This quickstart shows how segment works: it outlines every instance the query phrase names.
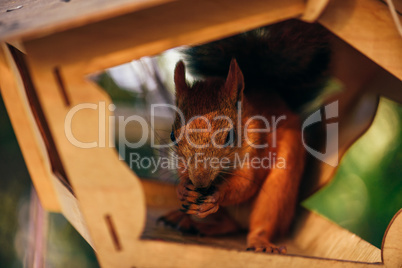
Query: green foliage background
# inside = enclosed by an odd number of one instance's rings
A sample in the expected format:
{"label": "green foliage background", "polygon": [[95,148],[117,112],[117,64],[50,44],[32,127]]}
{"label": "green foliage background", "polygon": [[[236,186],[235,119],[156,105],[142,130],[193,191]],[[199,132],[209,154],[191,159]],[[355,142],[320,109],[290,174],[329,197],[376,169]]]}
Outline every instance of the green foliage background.
{"label": "green foliage background", "polygon": [[303,203],[304,206],[323,215],[380,248],[383,236],[387,226],[395,213],[402,207],[402,107],[395,102],[382,98],[374,122],[370,128],[348,151],[342,160],[334,178],[330,184]]}

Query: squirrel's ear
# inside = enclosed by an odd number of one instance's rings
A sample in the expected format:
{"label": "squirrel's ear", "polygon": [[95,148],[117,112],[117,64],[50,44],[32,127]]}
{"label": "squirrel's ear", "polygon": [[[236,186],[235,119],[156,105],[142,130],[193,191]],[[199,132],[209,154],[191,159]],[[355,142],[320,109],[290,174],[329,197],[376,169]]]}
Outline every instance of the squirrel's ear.
{"label": "squirrel's ear", "polygon": [[174,79],[176,90],[176,94],[179,95],[180,95],[188,90],[188,86],[186,82],[185,71],[185,67],[183,61],[179,61],[176,65],[174,73]]}
{"label": "squirrel's ear", "polygon": [[239,67],[236,60],[233,58],[231,61],[228,75],[225,84],[225,88],[228,92],[229,96],[234,102],[241,101],[242,96],[244,88],[244,78],[242,72]]}

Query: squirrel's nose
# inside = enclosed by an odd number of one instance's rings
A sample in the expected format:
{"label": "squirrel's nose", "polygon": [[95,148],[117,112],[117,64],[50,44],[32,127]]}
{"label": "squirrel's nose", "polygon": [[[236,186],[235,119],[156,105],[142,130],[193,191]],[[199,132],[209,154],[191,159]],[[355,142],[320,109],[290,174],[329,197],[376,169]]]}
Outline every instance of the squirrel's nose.
{"label": "squirrel's nose", "polygon": [[196,188],[208,188],[211,184],[213,180],[210,177],[210,172],[206,170],[201,167],[196,168],[191,166],[189,168],[189,177],[193,184]]}

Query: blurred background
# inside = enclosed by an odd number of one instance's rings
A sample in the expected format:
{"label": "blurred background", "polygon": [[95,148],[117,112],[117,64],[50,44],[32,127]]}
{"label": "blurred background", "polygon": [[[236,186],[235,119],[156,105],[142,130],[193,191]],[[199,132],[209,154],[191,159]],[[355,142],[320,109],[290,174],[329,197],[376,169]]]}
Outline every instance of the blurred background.
{"label": "blurred background", "polygon": [[[340,225],[380,248],[385,229],[393,216],[402,206],[402,106],[390,100],[382,98],[374,122],[370,128],[349,150],[343,158],[332,182],[301,204],[309,209],[315,211]],[[30,258],[30,247],[36,246],[30,237],[33,216],[41,212],[25,165],[2,99],[0,99],[0,245],[0,267],[25,267]],[[174,103],[172,74],[175,64],[180,58],[176,50],[172,50],[155,57],[146,57],[89,77],[109,93],[117,107],[115,112],[116,116],[128,116],[137,114],[149,119],[150,104],[158,103]],[[99,267],[92,249],[60,214],[45,213],[41,224],[46,227],[45,244],[46,267]],[[168,110],[163,110],[156,113],[155,129],[159,143],[169,138],[174,113]],[[137,169],[134,165],[133,170],[142,178],[157,178],[165,181],[176,182],[175,171],[162,170],[152,173],[153,167],[146,169]],[[165,152],[154,151],[149,144],[138,149],[123,148],[125,156],[134,151],[143,156],[151,156]],[[126,137],[131,141],[138,140],[142,129],[130,123],[126,130]]]}

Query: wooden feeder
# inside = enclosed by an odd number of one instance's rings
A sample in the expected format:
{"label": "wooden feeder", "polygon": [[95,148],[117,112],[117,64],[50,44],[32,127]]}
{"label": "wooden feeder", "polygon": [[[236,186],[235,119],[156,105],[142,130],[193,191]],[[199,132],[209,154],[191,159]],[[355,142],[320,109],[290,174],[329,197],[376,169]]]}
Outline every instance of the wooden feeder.
{"label": "wooden feeder", "polygon": [[[177,46],[207,42],[261,26],[292,18],[300,18],[309,22],[318,21],[338,37],[334,42],[335,52],[332,74],[343,82],[348,92],[338,96],[341,100],[339,122],[342,127],[339,140],[340,156],[369,127],[376,110],[380,94],[402,102],[402,42],[387,5],[378,0],[298,0],[276,1],[197,0],[175,1],[162,0],[68,1],[19,1],[0,3],[4,18],[0,27],[1,48],[0,53],[0,88],[12,123],[33,182],[43,207],[48,211],[61,212],[96,251],[101,267],[335,267],[402,267],[402,214],[397,213],[387,229],[381,250],[340,227],[309,211],[304,211],[298,219],[294,234],[286,240],[290,255],[260,254],[244,251],[243,238],[188,238],[171,231],[162,231],[154,226],[155,217],[178,205],[173,186],[154,182],[141,181],[118,157],[115,149],[107,145],[109,137],[99,141],[98,130],[108,133],[111,113],[107,108],[111,101],[105,93],[87,79],[86,75],[148,55],[153,55]],[[77,140],[97,143],[94,148],[87,149],[74,146],[67,139],[64,126],[68,112],[84,102],[93,106],[74,115],[72,130]],[[319,189],[331,178],[335,168],[323,165],[318,168],[319,178],[309,190]],[[106,107],[106,116],[100,121],[99,110]],[[366,115],[358,116],[363,107]],[[149,220],[146,227],[146,214]]]}

